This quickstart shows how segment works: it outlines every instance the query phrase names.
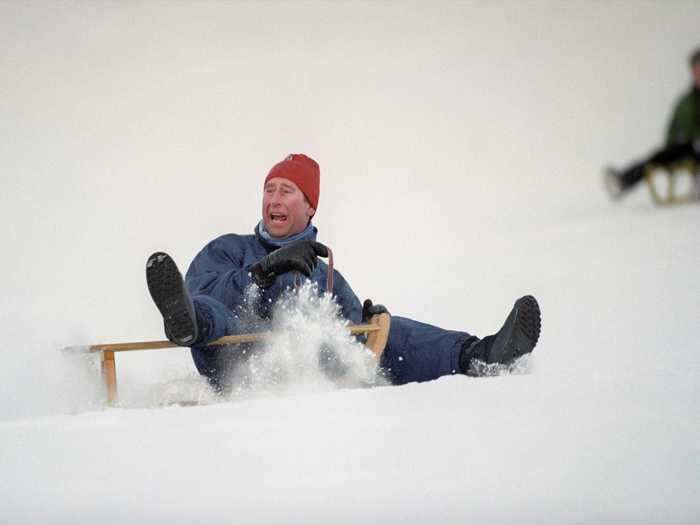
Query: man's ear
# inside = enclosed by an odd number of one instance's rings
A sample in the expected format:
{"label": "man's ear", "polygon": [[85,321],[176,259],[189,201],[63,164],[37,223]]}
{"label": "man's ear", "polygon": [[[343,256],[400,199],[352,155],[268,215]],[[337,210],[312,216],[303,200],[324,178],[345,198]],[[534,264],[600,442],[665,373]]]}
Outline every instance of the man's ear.
{"label": "man's ear", "polygon": [[315,215],[316,211],[313,207],[310,206],[307,210],[306,214],[307,214],[308,217],[312,217]]}

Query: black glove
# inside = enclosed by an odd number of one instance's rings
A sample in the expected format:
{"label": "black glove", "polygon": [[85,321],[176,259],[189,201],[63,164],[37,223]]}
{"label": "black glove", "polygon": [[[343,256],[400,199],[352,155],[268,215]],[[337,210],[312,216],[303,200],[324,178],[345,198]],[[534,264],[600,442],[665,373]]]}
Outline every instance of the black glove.
{"label": "black glove", "polygon": [[298,271],[309,278],[318,263],[318,256],[327,257],[329,252],[324,245],[318,242],[306,240],[302,240],[284,246],[270,253],[261,259],[251,267],[253,279],[259,286],[268,287],[275,281],[275,276],[292,271]]}
{"label": "black glove", "polygon": [[380,304],[374,305],[370,299],[366,299],[363,304],[362,313],[362,319],[364,323],[368,322],[370,318],[374,315],[385,313],[390,313],[385,306]]}

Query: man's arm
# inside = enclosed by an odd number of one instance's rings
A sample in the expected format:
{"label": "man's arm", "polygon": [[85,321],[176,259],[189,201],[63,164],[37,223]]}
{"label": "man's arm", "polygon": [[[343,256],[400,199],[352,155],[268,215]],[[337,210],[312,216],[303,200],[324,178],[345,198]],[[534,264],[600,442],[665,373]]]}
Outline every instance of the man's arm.
{"label": "man's arm", "polygon": [[207,295],[232,309],[244,303],[244,291],[252,282],[250,271],[250,266],[256,262],[253,254],[248,254],[244,241],[238,236],[230,235],[218,238],[211,242],[200,251],[192,262],[186,274],[186,285],[191,295]]}

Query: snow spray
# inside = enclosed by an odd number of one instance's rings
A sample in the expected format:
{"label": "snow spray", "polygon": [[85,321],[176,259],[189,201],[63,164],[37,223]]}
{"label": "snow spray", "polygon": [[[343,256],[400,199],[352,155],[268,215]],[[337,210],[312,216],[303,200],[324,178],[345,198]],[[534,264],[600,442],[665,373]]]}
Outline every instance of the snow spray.
{"label": "snow spray", "polygon": [[[372,386],[386,383],[378,372],[376,359],[363,343],[348,332],[348,321],[342,318],[340,307],[329,293],[319,294],[317,284],[306,279],[300,286],[286,290],[273,306],[271,321],[265,321],[272,335],[262,344],[253,349],[242,349],[241,352],[250,352],[248,358],[240,361],[230,374],[231,396],[241,396],[282,395],[290,393]],[[246,296],[245,321],[246,325],[260,326],[262,321],[254,317],[255,305],[259,298],[259,289],[253,284],[247,291]]]}

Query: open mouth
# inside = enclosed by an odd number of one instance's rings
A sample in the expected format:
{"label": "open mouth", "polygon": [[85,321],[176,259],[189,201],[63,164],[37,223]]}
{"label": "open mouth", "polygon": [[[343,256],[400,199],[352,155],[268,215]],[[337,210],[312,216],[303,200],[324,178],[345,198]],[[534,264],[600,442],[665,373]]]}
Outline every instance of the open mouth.
{"label": "open mouth", "polygon": [[287,215],[280,213],[271,213],[270,215],[270,219],[271,223],[276,224],[281,224],[286,222],[287,220]]}

